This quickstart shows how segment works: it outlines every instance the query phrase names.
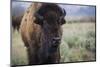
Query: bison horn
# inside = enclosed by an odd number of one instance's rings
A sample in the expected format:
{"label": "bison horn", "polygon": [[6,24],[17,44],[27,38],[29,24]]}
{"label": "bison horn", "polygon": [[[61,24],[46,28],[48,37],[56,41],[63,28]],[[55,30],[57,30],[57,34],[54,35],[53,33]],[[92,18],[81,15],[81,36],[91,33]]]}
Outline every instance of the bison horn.
{"label": "bison horn", "polygon": [[61,19],[65,17],[66,13],[66,12],[63,8],[63,13],[61,17],[59,18]]}
{"label": "bison horn", "polygon": [[66,14],[66,12],[64,8],[63,10],[63,16],[67,15]]}

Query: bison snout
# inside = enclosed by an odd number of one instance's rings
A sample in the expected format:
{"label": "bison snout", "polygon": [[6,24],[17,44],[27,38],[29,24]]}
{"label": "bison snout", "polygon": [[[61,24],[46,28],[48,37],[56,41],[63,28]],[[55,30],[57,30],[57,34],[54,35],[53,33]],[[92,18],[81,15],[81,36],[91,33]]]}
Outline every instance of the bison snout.
{"label": "bison snout", "polygon": [[61,38],[60,37],[56,37],[54,38],[53,39],[53,45],[54,47],[58,46],[59,42],[60,44]]}

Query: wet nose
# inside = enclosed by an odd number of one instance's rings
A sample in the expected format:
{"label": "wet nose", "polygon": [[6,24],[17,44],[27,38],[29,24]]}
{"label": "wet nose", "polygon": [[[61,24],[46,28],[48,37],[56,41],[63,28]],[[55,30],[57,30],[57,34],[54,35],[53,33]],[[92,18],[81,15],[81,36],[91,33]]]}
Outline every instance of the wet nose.
{"label": "wet nose", "polygon": [[60,41],[60,37],[54,37],[53,40],[56,41]]}
{"label": "wet nose", "polygon": [[60,37],[54,37],[53,39],[53,43],[56,44],[58,44],[60,41],[61,40]]}

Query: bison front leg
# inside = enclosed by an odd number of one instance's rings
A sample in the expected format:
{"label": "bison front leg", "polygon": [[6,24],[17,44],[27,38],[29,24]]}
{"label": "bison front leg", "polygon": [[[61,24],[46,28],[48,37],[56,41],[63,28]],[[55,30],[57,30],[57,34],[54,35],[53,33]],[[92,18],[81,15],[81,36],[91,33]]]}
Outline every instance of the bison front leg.
{"label": "bison front leg", "polygon": [[[28,47],[27,50],[28,57],[29,65],[34,65],[39,63],[38,54],[38,47],[33,44],[30,44],[32,45]],[[33,47],[33,45],[34,45],[34,46]]]}

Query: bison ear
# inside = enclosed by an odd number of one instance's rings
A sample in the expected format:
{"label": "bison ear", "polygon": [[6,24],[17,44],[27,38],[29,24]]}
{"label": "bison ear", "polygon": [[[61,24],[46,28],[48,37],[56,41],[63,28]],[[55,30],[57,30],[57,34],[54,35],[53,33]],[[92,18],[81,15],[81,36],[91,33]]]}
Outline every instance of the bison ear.
{"label": "bison ear", "polygon": [[65,24],[66,23],[65,19],[63,19],[61,24]]}
{"label": "bison ear", "polygon": [[60,21],[59,19],[59,23],[62,25],[66,23],[65,19],[61,19]]}

